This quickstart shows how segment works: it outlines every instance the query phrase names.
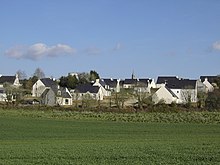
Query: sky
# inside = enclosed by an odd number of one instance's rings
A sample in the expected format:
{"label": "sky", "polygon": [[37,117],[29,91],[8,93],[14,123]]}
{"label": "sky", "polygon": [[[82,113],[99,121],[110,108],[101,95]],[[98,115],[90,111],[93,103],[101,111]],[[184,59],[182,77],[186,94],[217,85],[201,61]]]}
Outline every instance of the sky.
{"label": "sky", "polygon": [[139,78],[155,78],[162,75],[174,75],[185,78],[199,78],[200,75],[215,75],[220,74],[220,0],[0,0],[0,74],[5,75],[13,75],[19,70],[25,71],[28,76],[32,76],[36,68],[41,68],[47,77],[53,77],[58,78],[66,75],[70,72],[88,72],[95,69],[103,78],[131,78],[132,71]]}

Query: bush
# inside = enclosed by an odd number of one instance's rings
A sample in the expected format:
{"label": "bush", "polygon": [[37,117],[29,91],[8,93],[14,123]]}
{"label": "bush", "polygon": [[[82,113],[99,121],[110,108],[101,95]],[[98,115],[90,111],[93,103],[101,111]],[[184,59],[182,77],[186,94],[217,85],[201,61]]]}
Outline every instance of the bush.
{"label": "bush", "polygon": [[220,110],[220,89],[218,89],[214,90],[215,91],[209,93],[207,98],[205,102],[205,104],[206,108],[210,111],[216,110]]}

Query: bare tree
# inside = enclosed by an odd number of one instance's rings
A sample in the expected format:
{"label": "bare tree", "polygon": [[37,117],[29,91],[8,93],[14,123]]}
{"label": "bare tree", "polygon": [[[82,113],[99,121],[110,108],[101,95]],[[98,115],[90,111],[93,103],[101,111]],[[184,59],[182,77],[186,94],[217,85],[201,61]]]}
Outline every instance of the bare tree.
{"label": "bare tree", "polygon": [[25,72],[26,71],[19,70],[15,73],[17,74],[19,79],[22,80],[26,79],[27,77],[27,76]]}
{"label": "bare tree", "polygon": [[45,78],[45,75],[42,69],[41,68],[37,68],[34,73],[33,76],[36,76],[38,79]]}

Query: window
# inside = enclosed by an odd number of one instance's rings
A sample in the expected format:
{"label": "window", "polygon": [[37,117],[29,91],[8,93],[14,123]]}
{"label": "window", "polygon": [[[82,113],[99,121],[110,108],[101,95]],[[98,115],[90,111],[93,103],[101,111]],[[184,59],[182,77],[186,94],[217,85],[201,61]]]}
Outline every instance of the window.
{"label": "window", "polygon": [[65,99],[65,104],[69,104],[69,100],[67,99]]}

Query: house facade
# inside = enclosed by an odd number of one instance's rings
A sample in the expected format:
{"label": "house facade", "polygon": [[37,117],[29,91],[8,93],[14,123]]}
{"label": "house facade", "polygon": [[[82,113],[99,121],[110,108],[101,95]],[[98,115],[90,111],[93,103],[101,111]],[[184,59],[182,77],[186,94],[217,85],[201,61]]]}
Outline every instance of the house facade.
{"label": "house facade", "polygon": [[93,86],[93,85],[89,83],[87,84],[82,84],[77,86],[76,89],[72,90],[71,93],[73,97],[73,100],[82,100],[86,97],[87,99],[88,97],[95,100],[103,100],[105,95],[104,94],[102,89],[100,88],[102,87],[97,86]]}
{"label": "house facade", "polygon": [[41,104],[46,105],[52,106],[59,105],[64,106],[68,106],[72,105],[72,97],[68,89],[66,88],[61,87],[57,86],[57,88],[49,88],[45,89],[41,96]]}
{"label": "house facade", "polygon": [[194,103],[197,102],[197,92],[198,94],[197,87],[197,80],[184,79],[176,77],[158,77],[157,83],[157,87],[159,87],[159,88],[165,85],[167,87],[176,95],[178,99],[178,103],[185,103],[190,102]]}
{"label": "house facade", "polygon": [[100,87],[100,89],[104,97],[105,96],[106,97],[111,96],[111,92],[109,86],[110,85],[108,85],[103,81],[105,80],[100,79],[96,79],[95,83],[91,86],[96,86]]}
{"label": "house facade", "polygon": [[179,103],[179,99],[174,93],[174,92],[164,85],[157,89],[156,91],[152,96],[152,101],[156,104],[161,102],[167,104],[175,103]]}
{"label": "house facade", "polygon": [[4,76],[0,75],[0,87],[3,87],[4,84],[8,84],[14,87],[20,87],[21,86],[18,75],[17,74],[14,76]]}
{"label": "house facade", "polygon": [[109,90],[113,92],[120,92],[120,87],[121,89],[120,83],[120,79],[114,79],[110,78],[112,79],[102,79],[108,87]]}
{"label": "house facade", "polygon": [[54,88],[56,88],[57,84],[56,81],[52,80],[54,79],[48,78],[42,78],[44,79],[40,79],[33,85],[32,90],[32,96],[35,97],[41,97],[41,96],[45,89]]}

